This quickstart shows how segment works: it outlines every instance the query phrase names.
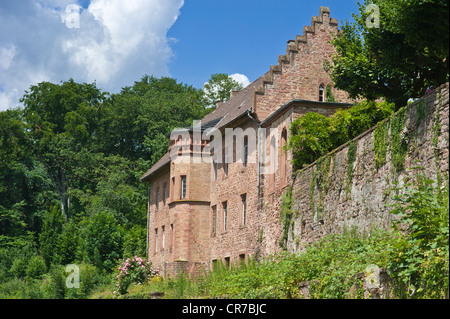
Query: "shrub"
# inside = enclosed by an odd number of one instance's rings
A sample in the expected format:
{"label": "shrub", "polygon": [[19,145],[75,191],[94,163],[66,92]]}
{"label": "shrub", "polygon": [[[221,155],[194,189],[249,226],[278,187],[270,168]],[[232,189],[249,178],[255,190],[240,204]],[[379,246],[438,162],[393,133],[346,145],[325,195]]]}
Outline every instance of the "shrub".
{"label": "shrub", "polygon": [[293,151],[294,155],[293,160],[294,167],[300,168],[305,164],[309,164],[313,162],[321,156],[329,152],[332,146],[329,133],[330,119],[318,113],[307,113],[307,114],[299,118],[291,124],[290,129],[291,133],[291,137],[287,145],[287,148]]}
{"label": "shrub", "polygon": [[114,295],[118,293],[121,294],[126,294],[131,283],[144,284],[149,280],[161,274],[158,268],[153,268],[150,261],[148,261],[145,259],[135,256],[134,258],[128,258],[118,267],[119,273],[116,277],[117,281],[117,291],[113,292]]}
{"label": "shrub", "polygon": [[122,254],[123,236],[123,229],[117,222],[113,214],[109,212],[103,212],[92,215],[84,230],[84,238],[85,260],[90,263],[93,264],[100,269],[109,270],[113,267]]}
{"label": "shrub", "polygon": [[41,256],[32,256],[28,262],[26,269],[26,276],[33,279],[40,279],[47,271],[47,269],[44,258]]}
{"label": "shrub", "polygon": [[377,103],[373,101],[363,101],[347,109],[341,109],[331,116],[327,117],[317,113],[308,113],[292,122],[290,128],[291,136],[286,148],[293,151],[293,164],[298,169],[304,166],[312,163],[322,156],[359,135],[372,127],[377,123],[392,114],[394,110],[394,104],[385,102],[381,103]]}
{"label": "shrub", "polygon": [[449,183],[441,189],[434,186],[434,181],[430,180],[419,173],[412,184],[405,185],[404,189],[398,189],[398,191],[404,190],[403,194],[396,196],[392,212],[400,218],[394,226],[407,232],[392,250],[390,270],[399,284],[397,288],[399,297],[414,298],[448,298],[449,283]]}

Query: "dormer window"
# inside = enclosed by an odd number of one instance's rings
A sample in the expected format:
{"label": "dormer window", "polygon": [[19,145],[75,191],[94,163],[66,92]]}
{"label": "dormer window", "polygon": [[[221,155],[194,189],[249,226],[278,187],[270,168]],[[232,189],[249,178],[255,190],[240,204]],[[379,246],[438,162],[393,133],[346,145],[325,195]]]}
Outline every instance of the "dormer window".
{"label": "dormer window", "polygon": [[324,102],[324,86],[322,83],[319,87],[319,102]]}

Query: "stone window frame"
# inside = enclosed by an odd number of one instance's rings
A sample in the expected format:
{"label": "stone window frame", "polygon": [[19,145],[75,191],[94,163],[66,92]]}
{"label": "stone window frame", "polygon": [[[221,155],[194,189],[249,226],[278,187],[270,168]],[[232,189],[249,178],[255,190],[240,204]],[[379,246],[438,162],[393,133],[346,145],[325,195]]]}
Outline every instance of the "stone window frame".
{"label": "stone window frame", "polygon": [[180,198],[181,200],[186,199],[187,193],[187,177],[186,175],[182,175],[180,176],[181,182],[181,187]]}
{"label": "stone window frame", "polygon": [[242,203],[241,209],[242,207],[241,214],[241,226],[246,226],[247,220],[247,213],[248,209],[247,204],[247,193],[241,195],[241,205]]}
{"label": "stone window frame", "polygon": [[158,187],[156,193],[156,199],[155,203],[156,205],[156,209],[155,214],[159,209],[160,193],[160,187]]}
{"label": "stone window frame", "polygon": [[222,202],[223,222],[223,231],[225,232],[227,231],[227,227],[228,211],[228,203],[229,202],[226,201]]}
{"label": "stone window frame", "polygon": [[319,86],[319,102],[325,102],[325,87],[324,83],[321,83]]}
{"label": "stone window frame", "polygon": [[158,251],[158,228],[155,228],[154,238],[155,246],[154,253],[156,254]]}
{"label": "stone window frame", "polygon": [[211,237],[215,237],[216,236],[217,228],[217,205],[213,205],[212,207],[211,205]]}

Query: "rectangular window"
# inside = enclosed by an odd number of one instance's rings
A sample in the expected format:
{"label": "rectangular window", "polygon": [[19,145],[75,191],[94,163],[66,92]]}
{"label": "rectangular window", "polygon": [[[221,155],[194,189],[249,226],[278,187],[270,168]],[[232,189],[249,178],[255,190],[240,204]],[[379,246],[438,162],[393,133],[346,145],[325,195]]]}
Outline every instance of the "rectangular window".
{"label": "rectangular window", "polygon": [[224,173],[226,177],[228,174],[228,148],[226,148],[224,154],[225,152],[224,159]]}
{"label": "rectangular window", "polygon": [[247,166],[248,160],[248,138],[246,135],[244,138],[244,150],[243,148],[244,153],[243,164],[245,166]]}
{"label": "rectangular window", "polygon": [[155,250],[154,248],[155,254],[158,250],[158,230],[156,227],[155,232],[155,241],[154,239],[155,245]]}
{"label": "rectangular window", "polygon": [[149,187],[148,190],[148,214],[150,214],[151,202],[151,187]]}
{"label": "rectangular window", "polygon": [[228,270],[230,267],[230,257],[226,257],[224,258],[225,262],[225,266]]}
{"label": "rectangular window", "polygon": [[242,194],[244,195],[241,195],[242,203],[242,225],[246,225],[247,213],[247,201],[246,194]]}
{"label": "rectangular window", "polygon": [[240,263],[241,265],[245,265],[245,254],[240,254],[239,257]]}
{"label": "rectangular window", "polygon": [[217,207],[216,205],[212,207],[212,236],[215,236],[216,232],[217,215]]}
{"label": "rectangular window", "polygon": [[162,250],[166,249],[165,248],[165,226],[162,226]]}
{"label": "rectangular window", "polygon": [[185,199],[186,197],[186,186],[187,188],[186,181],[186,176],[181,176],[181,199]]}
{"label": "rectangular window", "polygon": [[167,200],[167,183],[164,183],[163,190],[164,188],[163,195],[163,203],[165,207]]}
{"label": "rectangular window", "polygon": [[171,182],[170,198],[171,203],[175,197],[174,198],[175,182],[175,177],[172,177]]}
{"label": "rectangular window", "polygon": [[218,266],[218,261],[217,259],[213,259],[212,262],[212,268],[213,270],[217,270]]}
{"label": "rectangular window", "polygon": [[223,202],[223,231],[226,231],[227,229],[227,202]]}
{"label": "rectangular window", "polygon": [[169,250],[172,250],[173,249],[174,237],[174,226],[172,223],[170,226],[170,243]]}
{"label": "rectangular window", "polygon": [[156,197],[156,210],[160,209],[159,208],[160,194],[160,190],[158,187]]}
{"label": "rectangular window", "polygon": [[218,166],[216,158],[214,158],[213,161],[213,180],[216,181],[217,179],[217,166]]}

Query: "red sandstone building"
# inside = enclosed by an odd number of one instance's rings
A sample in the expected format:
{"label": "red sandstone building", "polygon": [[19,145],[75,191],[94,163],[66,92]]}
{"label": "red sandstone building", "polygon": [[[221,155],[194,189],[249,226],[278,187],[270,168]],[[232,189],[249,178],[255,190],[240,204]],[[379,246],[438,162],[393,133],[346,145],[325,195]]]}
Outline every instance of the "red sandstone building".
{"label": "red sandstone building", "polygon": [[[155,266],[159,267],[165,275],[180,272],[194,273],[201,269],[209,269],[218,259],[228,264],[246,260],[250,256],[257,257],[272,254],[280,250],[279,241],[282,231],[280,220],[280,196],[292,182],[291,154],[282,150],[289,137],[289,125],[298,117],[308,112],[317,112],[328,116],[340,108],[348,107],[350,102],[345,92],[334,89],[324,61],[330,61],[335,51],[329,41],[338,31],[337,19],[330,18],[329,8],[321,7],[319,16],[312,18],[311,26],[304,26],[303,34],[288,42],[286,55],[280,55],[277,65],[272,65],[268,72],[239,92],[232,92],[231,99],[218,105],[216,109],[201,120],[201,127],[192,126],[179,134],[173,132],[168,153],[140,178],[149,184],[148,227],[148,256]],[[213,140],[217,143],[210,161],[202,160],[202,155],[210,154],[211,148],[207,146],[211,139],[212,132],[217,132]],[[327,102],[326,89],[329,84],[336,103]],[[231,138],[227,141],[227,132]]]}

